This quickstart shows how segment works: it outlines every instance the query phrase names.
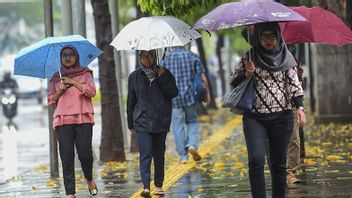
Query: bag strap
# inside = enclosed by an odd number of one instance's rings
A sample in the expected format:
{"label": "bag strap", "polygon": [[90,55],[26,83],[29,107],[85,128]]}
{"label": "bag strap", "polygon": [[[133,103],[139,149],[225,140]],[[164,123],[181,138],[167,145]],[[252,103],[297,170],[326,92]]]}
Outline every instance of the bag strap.
{"label": "bag strap", "polygon": [[196,71],[196,61],[198,60],[194,59],[193,60],[192,72],[192,76],[194,79],[194,75],[195,76],[197,72]]}

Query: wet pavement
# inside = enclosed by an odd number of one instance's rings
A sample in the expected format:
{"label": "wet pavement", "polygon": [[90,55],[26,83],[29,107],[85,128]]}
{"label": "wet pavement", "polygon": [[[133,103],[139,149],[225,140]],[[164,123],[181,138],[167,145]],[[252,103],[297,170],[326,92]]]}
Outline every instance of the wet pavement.
{"label": "wet pavement", "polygon": [[[172,133],[169,133],[167,140],[166,163],[167,170],[165,183],[166,193],[165,197],[251,197],[247,171],[247,156],[241,124],[233,119],[241,120],[225,110],[210,111],[210,116],[201,116],[201,138],[202,144],[200,149],[204,158],[198,164],[191,161],[185,165],[178,164]],[[33,105],[22,111],[15,121],[18,126],[18,131],[6,128],[2,116],[0,122],[2,127],[0,133],[0,197],[6,198],[15,197],[65,197],[62,179],[51,180],[49,170],[49,150],[47,125],[46,121],[47,111],[38,106]],[[314,125],[311,121],[306,127],[306,157],[300,176],[302,184],[289,186],[287,197],[352,197],[352,125]],[[128,153],[126,163],[110,163],[104,164],[94,161],[94,176],[99,189],[99,197],[130,197],[139,192],[142,188],[138,167],[138,155]],[[76,162],[76,181],[77,197],[90,197],[81,171],[79,162]],[[99,157],[100,129],[99,118],[94,128],[93,146],[95,154]],[[270,174],[266,167],[267,196],[271,198]]]}

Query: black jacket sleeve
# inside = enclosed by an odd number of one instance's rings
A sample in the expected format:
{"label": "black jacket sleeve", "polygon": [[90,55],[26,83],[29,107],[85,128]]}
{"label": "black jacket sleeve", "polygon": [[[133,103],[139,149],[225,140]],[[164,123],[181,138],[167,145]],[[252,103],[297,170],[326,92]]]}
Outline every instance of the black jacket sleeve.
{"label": "black jacket sleeve", "polygon": [[166,98],[172,99],[178,95],[178,90],[176,84],[175,78],[174,77],[171,73],[170,71],[165,68],[164,67],[165,72],[158,78],[158,83],[160,87]]}
{"label": "black jacket sleeve", "polygon": [[294,97],[293,99],[292,99],[294,103],[297,108],[300,107],[304,107],[303,98],[302,94],[301,96]]}
{"label": "black jacket sleeve", "polygon": [[127,106],[127,110],[128,128],[130,129],[134,129],[133,120],[133,114],[137,100],[135,92],[136,91],[132,88],[135,86],[133,82],[133,79],[137,76],[133,75],[136,73],[132,73],[129,77],[128,82],[128,91]]}

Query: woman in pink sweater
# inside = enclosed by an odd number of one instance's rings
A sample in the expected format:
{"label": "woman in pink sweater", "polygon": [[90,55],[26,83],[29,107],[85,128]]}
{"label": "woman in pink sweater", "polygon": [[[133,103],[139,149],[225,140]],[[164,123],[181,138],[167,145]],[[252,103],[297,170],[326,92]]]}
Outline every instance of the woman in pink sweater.
{"label": "woman in pink sweater", "polygon": [[75,184],[74,161],[74,146],[76,146],[78,155],[87,183],[89,192],[94,196],[98,193],[97,187],[92,177],[93,156],[92,155],[92,127],[94,123],[94,112],[91,98],[95,96],[96,91],[92,75],[92,71],[88,68],[80,67],[79,60],[79,54],[74,46],[65,46],[60,53],[61,66],[60,71],[63,78],[60,78],[59,72],[55,73],[51,79],[49,85],[48,104],[54,106],[53,121],[53,127],[56,131],[59,144],[59,151],[62,164],[64,182],[67,198],[75,197]]}

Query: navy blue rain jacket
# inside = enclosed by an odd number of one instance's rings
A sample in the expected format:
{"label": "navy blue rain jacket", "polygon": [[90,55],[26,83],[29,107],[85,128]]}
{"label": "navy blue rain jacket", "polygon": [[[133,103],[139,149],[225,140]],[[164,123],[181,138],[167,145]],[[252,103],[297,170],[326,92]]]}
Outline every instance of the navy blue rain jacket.
{"label": "navy blue rain jacket", "polygon": [[141,131],[151,133],[159,133],[168,132],[170,129],[172,109],[172,99],[178,95],[178,90],[176,86],[176,82],[174,77],[168,69],[164,68],[165,72],[159,77],[150,82],[142,69],[137,69],[129,75],[128,84],[127,114],[128,118],[128,129],[135,129],[136,132]]}

